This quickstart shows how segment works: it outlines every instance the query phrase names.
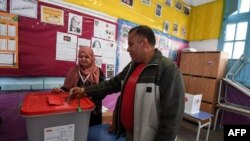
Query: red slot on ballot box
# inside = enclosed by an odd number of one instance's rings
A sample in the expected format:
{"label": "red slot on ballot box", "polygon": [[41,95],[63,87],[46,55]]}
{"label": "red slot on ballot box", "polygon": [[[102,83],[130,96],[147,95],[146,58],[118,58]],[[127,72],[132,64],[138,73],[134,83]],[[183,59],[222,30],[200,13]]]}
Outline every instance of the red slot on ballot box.
{"label": "red slot on ballot box", "polygon": [[87,135],[89,123],[90,113],[94,108],[95,106],[94,104],[89,98],[75,99],[68,100],[68,93],[58,94],[52,94],[48,92],[38,92],[36,93],[31,93],[26,95],[22,104],[20,112],[26,118],[26,122],[29,141],[51,141],[66,140],[83,141],[87,141]]}

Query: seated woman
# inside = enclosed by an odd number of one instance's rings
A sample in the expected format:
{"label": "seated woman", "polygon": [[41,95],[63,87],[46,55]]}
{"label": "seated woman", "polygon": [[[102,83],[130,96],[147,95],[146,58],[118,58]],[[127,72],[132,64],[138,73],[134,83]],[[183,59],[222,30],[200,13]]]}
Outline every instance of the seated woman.
{"label": "seated woman", "polygon": [[[95,61],[93,50],[89,47],[80,46],[78,56],[78,62],[75,66],[70,69],[65,79],[64,84],[61,88],[56,88],[52,89],[52,92],[55,93],[65,92],[69,92],[70,89],[77,86],[80,87],[88,86],[89,85],[98,83],[105,80],[105,76],[101,69],[96,66]],[[91,96],[91,100],[95,103],[95,109],[91,112],[90,121],[90,126],[96,125],[102,123],[102,99],[105,97],[98,96],[92,97]]]}

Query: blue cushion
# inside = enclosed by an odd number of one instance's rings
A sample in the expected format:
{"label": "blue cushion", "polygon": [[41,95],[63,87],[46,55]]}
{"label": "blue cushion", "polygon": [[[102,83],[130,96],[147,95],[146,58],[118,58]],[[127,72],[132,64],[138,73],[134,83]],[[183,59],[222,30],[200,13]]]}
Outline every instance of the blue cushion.
{"label": "blue cushion", "polygon": [[88,135],[87,140],[88,141],[125,141],[125,137],[121,137],[117,139],[116,140],[116,135],[114,134],[109,133],[108,130],[108,129],[110,125],[106,124],[102,124],[98,125],[89,127]]}

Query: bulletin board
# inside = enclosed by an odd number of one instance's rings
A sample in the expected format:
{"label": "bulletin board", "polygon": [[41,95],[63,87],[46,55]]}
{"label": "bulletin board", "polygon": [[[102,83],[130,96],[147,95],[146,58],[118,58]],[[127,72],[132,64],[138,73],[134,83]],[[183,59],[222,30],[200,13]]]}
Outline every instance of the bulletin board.
{"label": "bulletin board", "polygon": [[0,59],[0,68],[18,68],[18,27],[18,16],[13,14],[2,12],[0,12]]}
{"label": "bulletin board", "polygon": [[[156,48],[162,52],[163,56],[164,56],[175,62],[178,66],[180,57],[179,55],[182,49],[188,47],[188,41],[172,36],[163,32],[157,30],[153,30],[155,34],[156,40],[155,48]],[[120,72],[130,61],[131,60],[130,57],[129,53],[127,52],[128,42],[128,33],[130,29],[136,26],[138,26],[139,25],[126,20],[120,19],[118,21],[118,39],[117,60],[116,73]]]}
{"label": "bulletin board", "polygon": [[[88,40],[91,42],[94,35],[94,24],[96,20],[112,24],[117,30],[117,22],[113,22],[96,17],[71,8],[64,7],[44,2],[38,1],[37,4],[37,18],[24,16],[20,15],[18,17],[18,55],[17,59],[18,65],[18,69],[4,68],[0,68],[0,76],[43,76],[64,77],[67,73],[70,68],[76,63],[76,55],[74,61],[72,58],[67,61],[58,59],[57,49],[58,34],[63,33],[67,34],[69,37],[80,38]],[[74,33],[73,31],[69,33],[69,18],[75,15],[82,17],[81,28],[81,32]],[[46,13],[42,17],[41,12],[42,10],[49,11],[50,8],[55,9],[50,11],[53,13],[54,17],[50,17],[51,19],[46,18]],[[6,13],[10,13],[10,4],[8,1],[8,8]],[[116,41],[116,34],[113,40]],[[95,38],[105,40],[100,37]],[[65,53],[68,53],[68,50],[65,50]],[[67,41],[65,37],[65,44]],[[55,13],[59,13],[58,15]],[[59,20],[62,19],[62,21]]]}

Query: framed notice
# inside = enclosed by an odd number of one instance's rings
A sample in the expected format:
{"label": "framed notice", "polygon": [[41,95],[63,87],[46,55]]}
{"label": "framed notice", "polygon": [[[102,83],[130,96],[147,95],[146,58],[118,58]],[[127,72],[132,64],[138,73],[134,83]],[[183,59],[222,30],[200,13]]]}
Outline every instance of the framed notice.
{"label": "framed notice", "polygon": [[177,0],[175,6],[177,10],[181,11],[182,9],[182,4],[178,1]]}
{"label": "framed notice", "polygon": [[151,0],[141,0],[142,3],[149,6],[151,5]]}
{"label": "framed notice", "polygon": [[82,16],[77,15],[72,13],[69,13],[68,24],[68,33],[70,33],[80,35],[82,34],[82,20],[83,20]]}
{"label": "framed notice", "polygon": [[178,34],[178,25],[179,24],[175,23],[173,25],[173,34]]}
{"label": "framed notice", "polygon": [[21,0],[10,0],[10,13],[27,17],[34,18],[36,19],[37,17],[37,1],[33,1]]}
{"label": "framed notice", "polygon": [[190,15],[191,8],[187,6],[184,6],[183,9],[183,13],[186,15]]}
{"label": "framed notice", "polygon": [[45,6],[41,6],[41,22],[53,24],[58,25],[62,25],[63,27],[64,23],[64,11],[59,9],[54,8]]}
{"label": "framed notice", "polygon": [[172,0],[165,0],[165,5],[170,7],[171,5],[172,7]]}
{"label": "framed notice", "polygon": [[157,3],[155,11],[155,15],[160,17],[162,12],[162,7],[159,3],[158,5]]}
{"label": "framed notice", "polygon": [[169,31],[169,22],[168,21],[164,21],[163,24],[163,31],[164,33],[168,33]]}
{"label": "framed notice", "polygon": [[18,16],[16,15],[3,12],[0,12],[0,59],[0,68],[18,68]]}
{"label": "framed notice", "polygon": [[133,6],[133,0],[121,0],[121,3],[131,7]]}

